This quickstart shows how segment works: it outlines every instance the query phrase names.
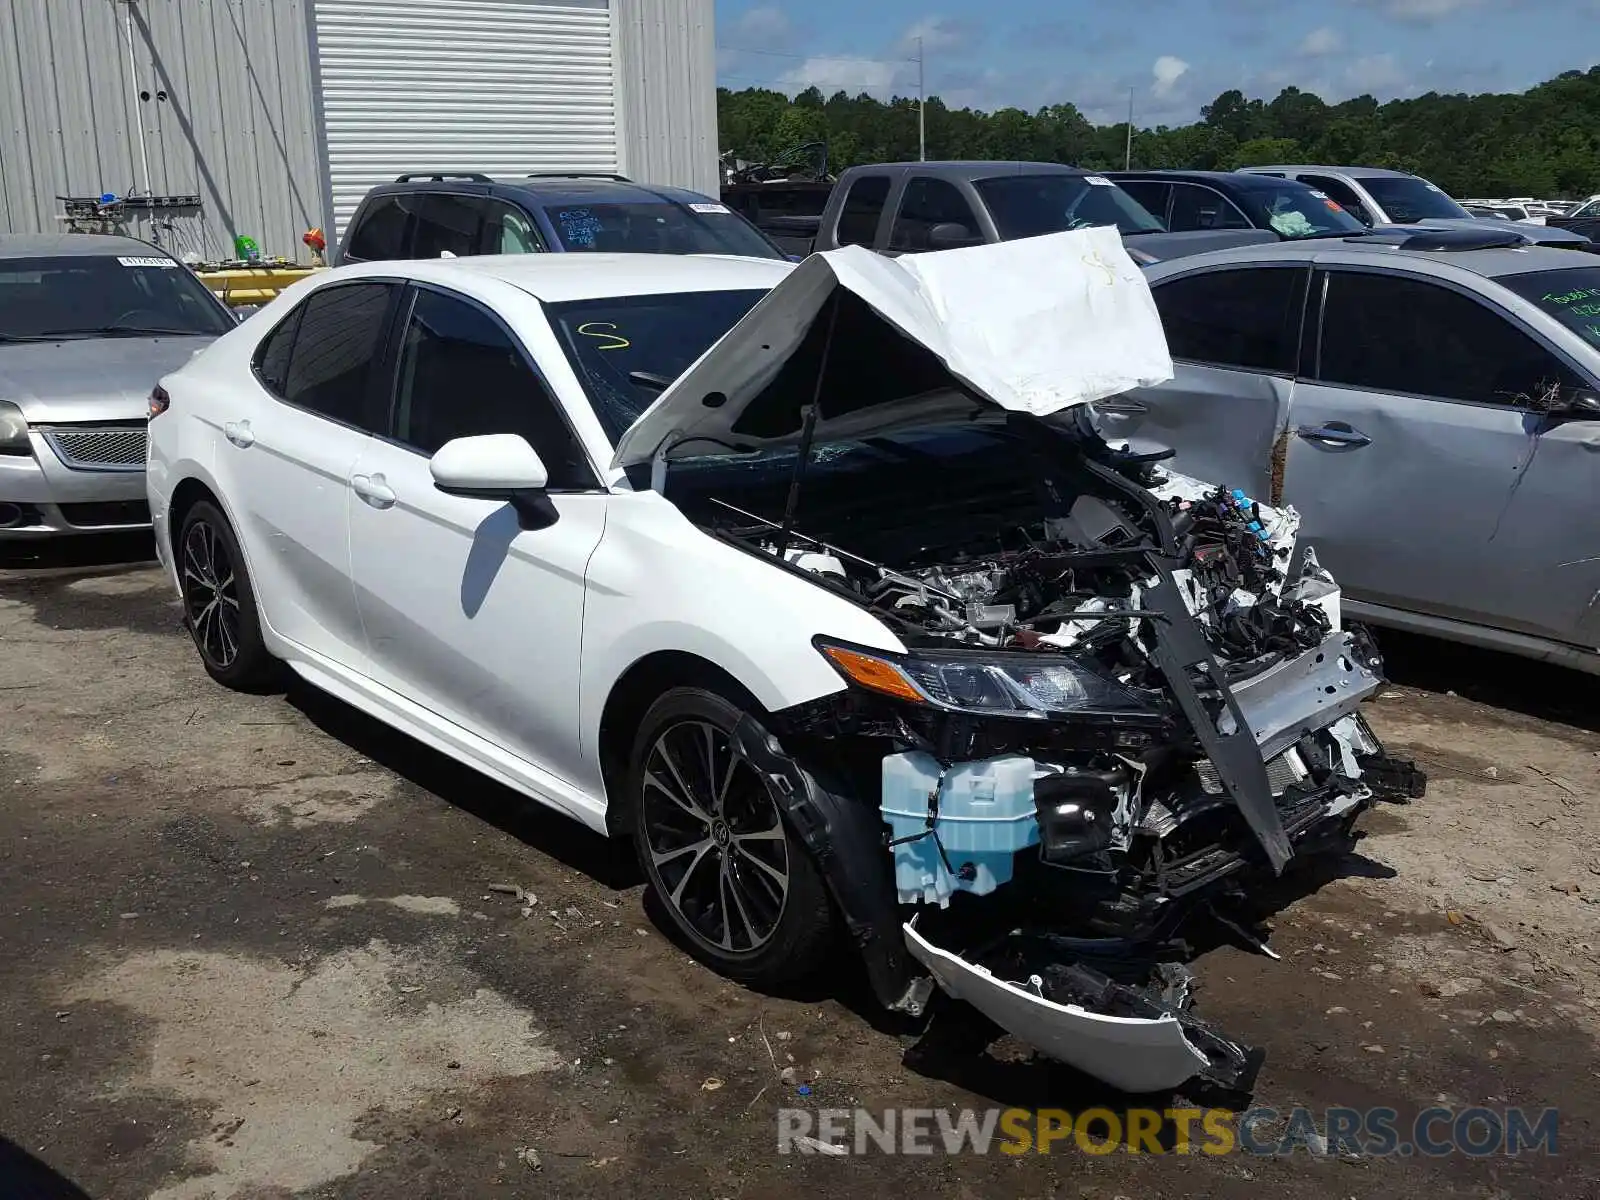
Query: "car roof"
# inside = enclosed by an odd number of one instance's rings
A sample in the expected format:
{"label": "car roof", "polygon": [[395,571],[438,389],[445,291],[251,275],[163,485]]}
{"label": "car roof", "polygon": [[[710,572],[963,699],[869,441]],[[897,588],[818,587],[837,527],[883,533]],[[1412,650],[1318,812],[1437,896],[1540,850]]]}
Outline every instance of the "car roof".
{"label": "car roof", "polygon": [[329,274],[400,276],[447,285],[465,275],[494,278],[512,285],[543,302],[555,303],[620,296],[706,291],[769,290],[794,267],[789,261],[721,255],[677,255],[579,252],[559,254],[518,254],[475,256],[447,259],[381,261],[345,268]]}
{"label": "car roof", "polygon": [[1021,175],[1054,174],[1081,176],[1092,174],[1084,169],[1057,163],[1004,160],[940,160],[936,161],[908,161],[870,164],[856,169],[863,174],[878,172],[915,170],[920,173],[952,176],[967,179],[977,179]]}
{"label": "car roof", "polygon": [[371,189],[369,195],[403,194],[415,192],[461,192],[501,195],[513,194],[524,200],[540,204],[575,204],[682,203],[705,202],[706,196],[689,190],[642,183],[616,178],[591,177],[580,174],[500,178],[462,174],[446,174],[439,179],[419,178],[380,184]]}
{"label": "car roof", "polygon": [[115,235],[68,233],[40,234],[0,234],[0,259],[34,258],[38,257],[171,256],[157,247],[136,239]]}
{"label": "car roof", "polygon": [[[1355,235],[1347,238],[1322,238],[1272,244],[1249,245],[1207,252],[1151,266],[1148,270],[1152,277],[1161,278],[1208,266],[1245,265],[1257,262],[1314,261],[1332,264],[1390,266],[1399,257],[1415,268],[1446,264],[1491,279],[1542,271],[1600,266],[1592,256],[1553,246],[1535,245],[1466,250],[1417,250],[1365,240]],[[1502,232],[1496,224],[1488,232]]]}
{"label": "car roof", "polygon": [[1234,171],[1217,171],[1162,169],[1145,170],[1107,171],[1106,176],[1114,180],[1167,180],[1199,182],[1247,190],[1263,190],[1282,187],[1286,185],[1308,187],[1300,181]]}
{"label": "car roof", "polygon": [[1240,173],[1251,172],[1265,172],[1280,171],[1301,173],[1305,172],[1331,174],[1338,174],[1357,179],[1366,178],[1396,178],[1413,179],[1419,177],[1407,172],[1390,169],[1371,167],[1304,164],[1288,164],[1284,165],[1262,165],[1243,169]]}

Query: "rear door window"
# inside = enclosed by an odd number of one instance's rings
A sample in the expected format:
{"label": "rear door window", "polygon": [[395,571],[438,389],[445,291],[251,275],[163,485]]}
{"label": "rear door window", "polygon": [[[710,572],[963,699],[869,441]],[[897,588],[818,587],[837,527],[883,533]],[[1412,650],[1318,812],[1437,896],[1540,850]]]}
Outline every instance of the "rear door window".
{"label": "rear door window", "polygon": [[477,253],[484,219],[484,205],[481,197],[441,193],[424,193],[419,200],[411,257],[420,259],[469,256]]}
{"label": "rear door window", "polygon": [[1168,203],[1173,185],[1168,183],[1150,180],[1135,180],[1117,179],[1117,184],[1151,214],[1163,221],[1167,220]]}
{"label": "rear door window", "polygon": [[1201,273],[1157,283],[1152,290],[1173,357],[1209,365],[1270,373],[1291,374],[1295,371],[1308,270],[1299,266],[1264,266]]}
{"label": "rear door window", "polygon": [[407,258],[407,236],[411,215],[410,196],[386,196],[372,201],[361,212],[355,226],[348,234],[344,258],[351,261],[375,261]]}
{"label": "rear door window", "polygon": [[1505,316],[1466,294],[1420,279],[1388,274],[1336,271],[1329,274],[1316,376],[1320,381],[1372,390],[1487,404],[1539,408],[1555,389],[1583,386],[1571,370],[1550,351]]}
{"label": "rear door window", "polygon": [[531,218],[515,205],[496,199],[483,200],[482,254],[500,254],[534,253],[545,250],[543,242]]}
{"label": "rear door window", "polygon": [[1175,232],[1179,231],[1252,228],[1251,223],[1229,199],[1213,189],[1196,184],[1178,183],[1174,186],[1168,229]]}
{"label": "rear door window", "polygon": [[934,226],[941,224],[956,224],[964,227],[972,237],[979,234],[978,220],[970,204],[957,187],[947,180],[929,177],[911,179],[905,189],[890,233],[889,250],[914,252],[930,250],[929,233]]}
{"label": "rear door window", "polygon": [[[393,284],[364,282],[334,285],[316,290],[302,305],[289,335],[290,322],[285,322],[258,350],[257,371],[269,387],[281,380],[279,395],[290,404],[367,432],[381,432],[382,422],[374,415],[374,373],[382,355],[383,341],[396,288]],[[286,353],[278,338],[293,336]]]}
{"label": "rear door window", "polygon": [[891,180],[885,176],[863,176],[854,181],[845,197],[837,225],[836,238],[839,245],[859,245],[872,248],[880,219],[887,200]]}

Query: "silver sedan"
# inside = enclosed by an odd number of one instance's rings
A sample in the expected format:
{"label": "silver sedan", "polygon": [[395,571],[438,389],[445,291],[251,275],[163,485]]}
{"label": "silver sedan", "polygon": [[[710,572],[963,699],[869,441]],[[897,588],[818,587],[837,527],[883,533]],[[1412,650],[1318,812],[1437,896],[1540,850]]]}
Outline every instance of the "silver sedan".
{"label": "silver sedan", "polygon": [[48,236],[0,236],[0,541],[144,527],[151,522],[145,496],[146,426],[149,398],[156,381],[235,324],[229,312],[182,263],[149,244],[122,237],[77,234]]}
{"label": "silver sedan", "polygon": [[1175,362],[1175,379],[1099,403],[1097,420],[1106,438],[1174,447],[1181,469],[1200,477],[1229,481],[1267,502],[1292,504],[1304,515],[1303,536],[1344,587],[1347,612],[1358,619],[1600,671],[1600,259],[1575,251],[1526,245],[1513,230],[1488,226],[1480,231],[1405,229],[1334,241],[1238,248],[1157,265],[1147,272]]}

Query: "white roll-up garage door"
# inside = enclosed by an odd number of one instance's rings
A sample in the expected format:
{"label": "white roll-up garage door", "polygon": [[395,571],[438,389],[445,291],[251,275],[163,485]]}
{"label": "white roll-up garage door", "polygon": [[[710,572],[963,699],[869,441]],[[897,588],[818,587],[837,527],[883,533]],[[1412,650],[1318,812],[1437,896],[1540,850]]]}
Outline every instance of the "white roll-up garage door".
{"label": "white roll-up garage door", "polygon": [[434,170],[469,171],[511,177],[549,170],[616,171],[617,141],[610,14],[605,0],[313,0],[318,82],[337,238],[369,187],[403,173]]}

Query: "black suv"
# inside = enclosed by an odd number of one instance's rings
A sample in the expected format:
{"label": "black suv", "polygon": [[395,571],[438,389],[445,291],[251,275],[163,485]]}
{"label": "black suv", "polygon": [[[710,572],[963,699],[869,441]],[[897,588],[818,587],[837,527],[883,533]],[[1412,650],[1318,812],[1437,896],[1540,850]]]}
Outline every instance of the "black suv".
{"label": "black suv", "polygon": [[773,259],[788,257],[753,225],[721,203],[690,191],[636,183],[618,175],[538,174],[516,179],[494,179],[484,174],[435,172],[400,175],[395,182],[374,187],[365,197],[346,230],[335,262],[342,264],[381,260],[510,253],[575,252],[709,253]]}
{"label": "black suv", "polygon": [[1146,171],[1113,171],[1105,173],[1162,221],[1170,232],[1253,228],[1272,231],[1282,240],[1360,235],[1368,229],[1328,195],[1296,180],[1239,172],[1150,170]]}

